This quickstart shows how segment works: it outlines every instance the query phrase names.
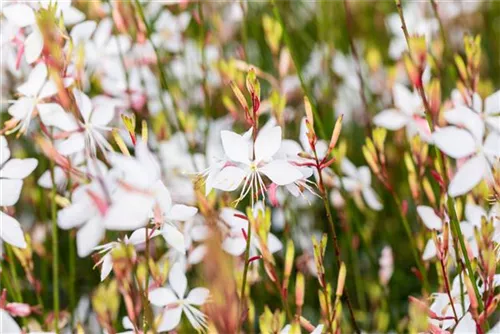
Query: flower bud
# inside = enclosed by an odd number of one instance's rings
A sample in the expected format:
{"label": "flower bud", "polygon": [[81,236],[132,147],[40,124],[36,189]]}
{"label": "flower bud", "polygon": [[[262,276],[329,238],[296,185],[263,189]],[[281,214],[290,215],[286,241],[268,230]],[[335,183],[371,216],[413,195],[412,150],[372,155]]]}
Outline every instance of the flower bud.
{"label": "flower bud", "polygon": [[338,277],[337,282],[336,296],[338,297],[342,296],[343,290],[344,290],[346,275],[346,267],[344,262],[342,262],[340,268]]}

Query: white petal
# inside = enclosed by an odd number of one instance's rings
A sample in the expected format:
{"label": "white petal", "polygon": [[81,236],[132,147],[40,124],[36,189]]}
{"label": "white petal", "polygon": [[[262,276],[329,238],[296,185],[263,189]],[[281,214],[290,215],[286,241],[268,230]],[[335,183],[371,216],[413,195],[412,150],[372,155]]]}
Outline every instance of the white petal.
{"label": "white petal", "polygon": [[157,330],[160,332],[164,332],[173,330],[175,328],[179,325],[181,319],[182,313],[182,308],[183,307],[179,306],[172,309],[167,308],[163,313],[160,325],[159,325]]}
{"label": "white petal", "polygon": [[283,245],[281,241],[274,235],[270,233],[268,235],[267,244],[268,250],[272,253],[274,253],[280,251],[283,247]]}
{"label": "white petal", "polygon": [[106,213],[105,222],[106,229],[115,230],[134,230],[144,226],[148,223],[149,216],[155,202],[154,197],[136,192],[128,192],[120,190],[115,195],[114,202]]}
{"label": "white petal", "polygon": [[7,311],[0,309],[0,333],[9,333],[13,334],[20,333],[22,332],[20,327]]}
{"label": "white petal", "polygon": [[245,164],[249,164],[249,157],[250,143],[246,140],[240,135],[230,131],[224,130],[221,133],[221,138],[224,150],[228,158],[236,162],[240,162]]}
{"label": "white petal", "polygon": [[65,112],[63,108],[59,104],[55,103],[46,103],[42,104],[38,104],[37,106],[42,122],[47,126],[54,126],[64,131],[72,131],[77,130],[78,126],[73,116],[69,113]]}
{"label": "white petal", "polygon": [[88,41],[95,30],[97,25],[95,21],[85,21],[83,22],[75,25],[71,30],[70,36],[75,46],[78,46],[78,44]]}
{"label": "white petal", "polygon": [[484,157],[479,155],[470,159],[462,165],[453,178],[450,183],[448,191],[449,195],[453,197],[459,196],[465,194],[469,191],[480,182],[485,174],[484,172],[486,168],[488,168],[486,161]]}
{"label": "white petal", "polygon": [[10,150],[6,139],[4,136],[0,136],[0,166],[4,164],[10,157]]}
{"label": "white petal", "polygon": [[377,195],[374,190],[370,187],[366,187],[362,189],[362,194],[365,201],[368,206],[372,209],[376,211],[380,211],[383,207],[379,200]]}
{"label": "white petal", "polygon": [[201,262],[205,256],[208,250],[206,246],[205,245],[201,245],[197,247],[190,252],[188,258],[188,263],[192,265],[197,264]]}
{"label": "white petal", "polygon": [[2,13],[10,23],[14,24],[21,28],[23,28],[36,23],[34,12],[32,8],[25,4],[18,3],[20,4],[14,4],[4,7]]}
{"label": "white petal", "polygon": [[101,267],[101,271],[100,280],[102,281],[108,277],[111,272],[113,268],[113,264],[112,257],[110,253],[107,253],[103,258],[102,264]]}
{"label": "white petal", "polygon": [[416,94],[412,93],[407,87],[401,84],[397,83],[393,85],[394,105],[406,114],[406,115],[411,116],[415,113],[416,109],[421,105],[420,97]]}
{"label": "white petal", "polygon": [[240,168],[232,166],[228,166],[224,168],[216,175],[212,186],[213,188],[225,191],[232,191],[237,189],[243,180],[246,174],[244,170]]}
{"label": "white petal", "polygon": [[167,219],[174,221],[185,221],[191,218],[197,213],[198,209],[194,207],[184,205],[180,204],[175,204],[171,209],[166,215]]}
{"label": "white petal", "polygon": [[467,312],[458,323],[455,328],[453,332],[458,334],[461,333],[475,334],[476,332],[476,324],[472,317],[471,313]]}
{"label": "white petal", "polygon": [[6,162],[0,171],[0,178],[17,179],[23,179],[33,172],[33,170],[37,167],[38,163],[37,159],[33,158],[29,158],[27,159],[12,159]]}
{"label": "white petal", "polygon": [[160,181],[155,184],[155,190],[154,190],[157,202],[163,214],[167,214],[171,210],[172,206],[172,201],[170,192],[163,182]]}
{"label": "white petal", "polygon": [[180,263],[176,262],[172,267],[169,273],[169,283],[173,290],[177,295],[179,298],[183,298],[187,288],[187,279],[185,274]]}
{"label": "white petal", "polygon": [[370,186],[371,184],[371,173],[369,167],[365,166],[362,166],[358,168],[358,177],[362,184],[366,186]]}
{"label": "white petal", "polygon": [[417,212],[419,216],[422,220],[424,224],[428,229],[432,230],[436,230],[440,231],[442,228],[443,223],[441,218],[436,214],[433,208],[426,206],[418,206],[417,208]]}
{"label": "white petal", "polygon": [[208,289],[199,287],[194,289],[189,292],[187,297],[186,298],[186,299],[190,304],[195,305],[203,305],[206,301],[210,293]]}
{"label": "white petal", "polygon": [[[44,188],[49,189],[52,187],[52,177],[50,171],[51,170],[46,170],[40,177],[37,182],[38,185]],[[58,166],[55,166],[54,170],[54,174],[55,182],[56,186],[62,186],[66,181],[66,174],[62,168]]]}
{"label": "white petal", "polygon": [[470,155],[475,152],[476,146],[475,141],[472,135],[467,130],[458,128],[453,126],[451,126],[440,129],[433,133],[433,141],[437,147],[447,155],[453,158],[457,159],[466,157]]}
{"label": "white petal", "polygon": [[470,131],[478,142],[482,141],[484,134],[484,123],[479,114],[468,108],[464,106],[457,106],[457,107],[445,113],[444,116],[447,122],[454,125],[458,126],[463,127]]}
{"label": "white petal", "polygon": [[427,243],[425,247],[422,255],[422,259],[426,261],[432,259],[437,254],[437,250],[436,245],[433,239],[430,239]]}
{"label": "white petal", "polygon": [[489,96],[485,99],[485,108],[484,112],[487,114],[491,115],[500,113],[500,90],[499,90]]}
{"label": "white petal", "polygon": [[32,69],[28,77],[27,81],[17,88],[17,91],[23,95],[31,97],[35,97],[43,86],[47,78],[48,72],[46,65],[42,62],[40,62]]}
{"label": "white petal", "polygon": [[114,118],[115,114],[115,106],[112,104],[108,103],[106,104],[101,104],[96,106],[93,111],[91,117],[91,123],[95,125],[104,126],[105,126]]}
{"label": "white petal", "polygon": [[357,178],[358,172],[356,166],[346,157],[344,157],[341,162],[341,168],[342,172],[348,176],[353,178]]}
{"label": "white petal", "polygon": [[178,299],[170,288],[158,288],[149,292],[149,300],[153,305],[158,306],[164,306],[176,302]]}
{"label": "white petal", "polygon": [[17,203],[19,199],[20,194],[22,187],[22,180],[14,179],[0,179],[0,206],[11,206]]}
{"label": "white petal", "polygon": [[[185,254],[186,250],[184,235],[176,228],[170,224],[166,223],[165,223],[162,229],[162,234],[165,240],[168,244],[170,246],[174,248],[174,249],[182,254]],[[182,297],[184,296],[179,296]]]}
{"label": "white petal", "polygon": [[268,130],[261,130],[256,139],[254,148],[255,150],[255,161],[259,162],[263,160],[270,159],[279,149],[281,145],[281,140],[282,132],[280,127],[276,126]]}
{"label": "white petal", "polygon": [[299,169],[287,162],[282,160],[274,160],[260,168],[259,167],[259,171],[266,175],[272,182],[278,185],[286,185],[292,183],[297,180],[302,178],[302,174]]}
{"label": "white petal", "polygon": [[85,135],[82,133],[75,133],[71,135],[71,136],[64,140],[57,142],[55,146],[57,150],[61,155],[66,156],[74,154],[80,152],[82,152],[85,147]]}
{"label": "white petal", "polygon": [[82,116],[86,124],[87,123],[88,123],[90,119],[90,115],[92,111],[92,105],[91,101],[88,96],[79,90],[77,89],[73,89],[73,94],[75,98],[75,101]]}
{"label": "white petal", "polygon": [[42,34],[40,33],[38,29],[35,29],[26,39],[24,42],[25,52],[26,61],[30,64],[36,61],[40,56],[42,52],[43,48],[43,44],[44,42]]}
{"label": "white petal", "polygon": [[105,231],[102,219],[98,215],[88,221],[83,227],[79,229],[76,236],[77,242],[77,247],[78,255],[83,258],[89,255],[105,236]]}
{"label": "white petal", "polygon": [[1,211],[0,212],[0,229],[1,233],[0,238],[11,245],[21,248],[25,248],[26,244],[24,234],[18,221],[17,220]]}
{"label": "white petal", "polygon": [[245,239],[243,237],[239,238],[225,238],[222,244],[222,248],[228,253],[234,256],[240,256],[244,252],[246,247],[246,243]]}
{"label": "white petal", "polygon": [[388,109],[381,112],[374,117],[373,121],[376,126],[386,128],[386,129],[395,131],[400,129],[407,124],[408,120],[406,115],[394,109]]}
{"label": "white petal", "polygon": [[28,97],[21,97],[12,104],[8,109],[8,113],[13,117],[16,119],[21,120],[25,119],[35,108],[35,104],[36,100],[34,98]]}
{"label": "white petal", "polygon": [[[132,233],[128,239],[128,243],[134,245],[139,245],[146,242],[146,228],[139,228]],[[148,231],[149,239],[151,239],[161,234],[161,232],[157,229],[153,232],[152,233],[150,228]]]}
{"label": "white petal", "polygon": [[230,227],[238,229],[243,228],[247,229],[246,228],[247,224],[248,224],[246,220],[240,217],[245,215],[241,212],[231,208],[225,207],[221,209],[220,216],[220,217],[222,221]]}

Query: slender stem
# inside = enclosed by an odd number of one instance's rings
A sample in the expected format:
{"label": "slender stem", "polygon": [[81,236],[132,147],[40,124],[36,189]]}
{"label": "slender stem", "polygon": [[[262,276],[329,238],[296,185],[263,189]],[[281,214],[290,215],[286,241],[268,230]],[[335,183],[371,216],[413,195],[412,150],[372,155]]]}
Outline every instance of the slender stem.
{"label": "slender stem", "polygon": [[[249,263],[250,249],[251,240],[252,228],[250,220],[248,220],[247,235],[247,242],[245,252],[245,257],[244,261],[245,261],[243,274],[241,291],[240,296],[241,299],[240,304],[240,310],[239,315],[241,316],[242,313],[244,309],[245,299],[245,291],[247,280],[247,275],[249,267]],[[239,325],[237,326],[241,326],[241,321],[239,321]]]}
{"label": "slender stem", "polygon": [[71,325],[72,327],[75,319],[74,314],[76,303],[76,294],[75,290],[76,284],[76,245],[75,241],[76,241],[75,231],[71,230],[69,232],[69,292],[69,297],[71,316]]}
{"label": "slender stem", "polygon": [[15,298],[22,304],[23,300],[21,289],[19,285],[19,281],[15,264],[14,260],[15,258],[14,254],[12,250],[12,246],[8,245],[6,245],[7,253],[7,255],[9,259],[9,267],[11,272],[12,278],[13,287],[15,292]]}
{"label": "slender stem", "polygon": [[[332,236],[335,252],[337,267],[338,271],[340,271],[341,261],[340,249],[334,224],[329,201],[326,192],[326,190],[322,175],[322,171],[320,167],[320,163],[315,149],[314,152],[316,163],[316,167],[319,177],[319,189],[321,198],[322,198],[326,213],[327,218]],[[346,303],[348,307],[352,325],[356,333],[361,333],[356,321],[348,290],[345,287],[344,292]]]}
{"label": "slender stem", "polygon": [[149,264],[150,258],[150,240],[149,229],[146,224],[145,233],[145,251],[146,271],[144,293],[144,297],[145,306],[144,304],[143,325],[143,334],[148,332],[149,323],[152,319],[151,318],[149,303],[149,284],[150,268]]}
{"label": "slender stem", "polygon": [[53,274],[53,283],[52,281],[53,289],[54,315],[54,325],[56,333],[60,333],[59,326],[59,261],[58,236],[57,213],[57,205],[55,200],[57,193],[56,184],[54,174],[54,162],[50,159],[50,173],[52,181],[51,198],[51,209],[52,231]]}
{"label": "slender stem", "polygon": [[302,67],[300,63],[294,46],[289,35],[279,10],[276,0],[271,0],[273,8],[274,15],[277,20],[282,28],[284,40],[286,45],[289,50],[292,60],[296,69],[297,73],[302,89],[310,102],[311,106],[319,133],[322,138],[326,138],[326,133],[322,122],[322,118],[319,114],[312,94],[308,88],[303,77],[302,72]]}
{"label": "slender stem", "polygon": [[[245,58],[248,63],[249,58],[248,51],[248,34],[247,23],[246,19],[248,14],[247,12],[245,16],[244,14],[242,19],[241,26],[241,35],[244,52]],[[240,0],[240,5],[242,12],[245,12],[244,0]],[[248,2],[247,5],[248,7]]]}
{"label": "slender stem", "polygon": [[455,319],[455,321],[458,321],[458,317],[456,312],[453,299],[451,295],[448,277],[445,265],[444,260],[441,256],[440,261],[440,265],[442,269],[443,277],[445,283],[445,287],[449,300],[451,307],[452,305],[452,309]]}

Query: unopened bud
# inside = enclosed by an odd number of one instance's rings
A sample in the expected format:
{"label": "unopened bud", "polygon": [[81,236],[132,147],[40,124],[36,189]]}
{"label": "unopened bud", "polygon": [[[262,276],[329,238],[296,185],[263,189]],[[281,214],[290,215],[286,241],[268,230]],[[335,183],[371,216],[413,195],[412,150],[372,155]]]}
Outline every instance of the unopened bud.
{"label": "unopened bud", "polygon": [[337,282],[336,296],[338,297],[342,296],[342,295],[344,288],[346,276],[346,267],[344,262],[342,262],[340,267],[339,274]]}
{"label": "unopened bud", "polygon": [[441,87],[438,80],[437,79],[433,79],[430,84],[429,89],[429,106],[430,110],[433,115],[438,115],[441,105]]}
{"label": "unopened bud", "polygon": [[409,40],[409,45],[412,59],[414,63],[420,71],[423,71],[426,62],[427,52],[427,48],[425,38],[425,36],[411,36]]}
{"label": "unopened bud", "polygon": [[418,68],[413,62],[409,54],[405,53],[403,57],[404,62],[407,73],[410,80],[410,81],[414,87],[418,88],[422,87],[422,82],[420,72]]}
{"label": "unopened bud", "polygon": [[314,127],[314,120],[312,108],[311,104],[307,96],[305,96],[304,99],[305,111],[307,120],[312,128]]}
{"label": "unopened bud", "polygon": [[329,146],[329,149],[330,151],[335,148],[336,145],[341,132],[342,126],[343,115],[340,115],[340,116],[337,120],[332,134]]}

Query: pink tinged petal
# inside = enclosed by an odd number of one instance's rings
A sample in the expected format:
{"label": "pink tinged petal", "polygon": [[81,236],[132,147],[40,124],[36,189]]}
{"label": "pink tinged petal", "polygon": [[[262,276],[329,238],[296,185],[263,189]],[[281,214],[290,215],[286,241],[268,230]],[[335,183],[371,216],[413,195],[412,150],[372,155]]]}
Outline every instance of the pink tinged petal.
{"label": "pink tinged petal", "polygon": [[97,24],[95,21],[86,21],[81,23],[77,24],[71,29],[70,36],[75,46],[78,46],[78,44],[83,43],[89,40],[94,31],[95,31]]}
{"label": "pink tinged petal", "polygon": [[21,329],[14,319],[10,315],[6,310],[0,309],[0,333],[22,333]]}
{"label": "pink tinged petal", "polygon": [[467,333],[469,334],[476,333],[476,324],[472,317],[471,313],[467,312],[458,323],[455,328],[453,332],[458,334],[459,333]]}
{"label": "pink tinged petal", "polygon": [[177,302],[179,299],[175,294],[170,288],[158,288],[149,292],[149,300],[153,305],[158,306],[165,306]]}
{"label": "pink tinged petal", "polygon": [[302,178],[302,174],[299,169],[287,162],[282,160],[274,160],[260,168],[259,167],[259,171],[266,175],[270,180],[278,185],[286,185],[292,183],[297,180]]}
{"label": "pink tinged petal", "polygon": [[78,129],[78,126],[74,118],[71,114],[66,112],[59,104],[55,103],[45,103],[43,104],[38,104],[37,107],[41,120],[45,126],[54,126],[64,131],[73,131]]}
{"label": "pink tinged petal", "polygon": [[2,12],[6,19],[17,26],[23,28],[36,23],[34,12],[32,8],[25,4],[19,4],[14,4],[7,6],[3,8]]}
{"label": "pink tinged petal", "polygon": [[0,206],[12,206],[16,204],[19,199],[20,194],[22,187],[22,180],[16,179],[0,179]]}
{"label": "pink tinged petal", "polygon": [[40,56],[42,52],[44,44],[43,36],[38,29],[34,29],[32,33],[27,37],[24,43],[24,50],[26,61],[30,64],[34,63]]}
{"label": "pink tinged petal", "polygon": [[281,143],[282,132],[280,127],[277,126],[267,130],[261,130],[256,139],[254,148],[255,152],[255,161],[259,162],[264,160],[269,159],[280,149]]}
{"label": "pink tinged petal", "polygon": [[0,212],[0,232],[1,230],[0,238],[9,244],[21,248],[25,248],[26,244],[24,234],[18,221],[14,218],[8,215],[1,211]]}
{"label": "pink tinged petal", "polygon": [[484,123],[479,114],[468,108],[464,106],[457,106],[457,107],[445,113],[444,116],[447,122],[454,125],[465,128],[470,131],[478,142],[482,141],[484,134]]}
{"label": "pink tinged petal", "polygon": [[161,322],[157,329],[159,332],[170,331],[177,327],[179,325],[181,318],[183,309],[182,306],[178,306],[174,308],[166,308],[162,315]]}
{"label": "pink tinged petal", "polygon": [[105,231],[101,217],[97,216],[88,221],[83,227],[79,229],[76,236],[77,242],[77,249],[79,257],[83,258],[91,254],[94,248],[99,245],[100,241],[105,237]]}
{"label": "pink tinged petal", "polygon": [[380,211],[383,207],[379,200],[377,195],[374,190],[370,187],[365,187],[367,188],[363,188],[362,193],[364,199],[366,203],[371,209],[376,211]]}
{"label": "pink tinged petal", "polygon": [[453,126],[449,126],[438,130],[433,134],[433,141],[437,147],[447,155],[453,158],[457,159],[466,157],[474,153],[476,149],[476,144],[474,139],[470,132],[464,129],[461,129]]}
{"label": "pink tinged petal", "polygon": [[184,205],[180,204],[175,204],[171,209],[166,215],[166,218],[173,221],[185,221],[191,218],[197,213],[198,209],[194,207]]}
{"label": "pink tinged petal", "polygon": [[228,166],[224,168],[216,175],[212,186],[213,188],[225,191],[233,191],[238,188],[241,183],[246,175],[245,171],[240,168],[232,166]]}
{"label": "pink tinged petal", "polygon": [[85,199],[83,200],[74,202],[70,205],[62,209],[58,213],[58,226],[63,229],[70,229],[78,226],[90,219],[93,215],[97,214],[97,210],[93,208],[91,203],[89,199]]}
{"label": "pink tinged petal", "polygon": [[440,231],[442,228],[443,223],[441,218],[435,213],[434,209],[428,206],[418,206],[417,208],[417,212],[419,216],[422,220],[424,224],[428,229]]}
{"label": "pink tinged petal", "polygon": [[498,91],[492,94],[485,99],[485,108],[484,112],[489,115],[492,115],[500,113],[500,90],[498,90]]}
{"label": "pink tinged petal", "polygon": [[466,162],[462,165],[453,178],[450,183],[448,190],[449,195],[453,197],[459,196],[465,194],[475,187],[483,178],[485,174],[485,170],[489,168],[485,158],[481,155],[477,155]]}
{"label": "pink tinged petal", "polygon": [[80,113],[84,119],[85,123],[89,123],[90,117],[92,110],[92,105],[91,101],[88,96],[84,94],[84,93],[77,89],[73,89],[73,94]]}
{"label": "pink tinged petal", "polygon": [[206,301],[209,296],[210,293],[208,289],[199,287],[194,289],[189,292],[186,298],[186,300],[189,304],[194,305],[203,305]]}
{"label": "pink tinged petal", "polygon": [[239,229],[240,228],[244,228],[246,229],[247,224],[247,220],[240,217],[245,215],[241,212],[237,210],[230,208],[225,207],[221,211],[220,216],[221,220],[228,225],[233,228]]}
{"label": "pink tinged petal", "polygon": [[249,141],[245,140],[242,136],[231,131],[223,130],[221,133],[221,138],[224,150],[229,159],[233,161],[242,163],[246,164],[250,164],[249,157],[250,146]]}
{"label": "pink tinged petal", "polygon": [[109,253],[107,253],[103,258],[101,266],[101,271],[100,280],[102,281],[108,277],[112,270],[113,263],[111,254]]}
{"label": "pink tinged petal", "polygon": [[38,166],[38,160],[33,158],[26,159],[12,159],[6,162],[0,171],[0,178],[17,179],[23,179],[33,172],[33,170]]}
{"label": "pink tinged petal", "polygon": [[239,238],[225,238],[222,244],[222,248],[228,253],[234,256],[240,256],[245,251],[246,245],[246,240],[243,237]]}
{"label": "pink tinged petal", "polygon": [[373,119],[374,124],[379,127],[385,128],[393,131],[398,130],[405,126],[408,122],[408,116],[394,109],[388,109],[383,111],[376,115]]}
{"label": "pink tinged petal", "polygon": [[425,247],[422,255],[422,259],[426,261],[431,259],[436,256],[437,252],[437,249],[435,243],[433,239],[430,239],[427,243]]}
{"label": "pink tinged petal", "polygon": [[57,150],[61,155],[66,156],[80,152],[85,148],[85,135],[82,133],[75,133],[66,139],[58,142],[55,144]]}
{"label": "pink tinged petal", "polygon": [[183,234],[176,228],[170,224],[166,223],[165,223],[162,229],[162,234],[165,240],[170,247],[174,248],[174,249],[182,254],[186,253],[185,239]]}
{"label": "pink tinged petal", "polygon": [[178,262],[172,266],[172,267],[169,273],[169,284],[178,297],[182,299],[184,297],[187,287],[187,279],[185,274],[183,270],[182,269],[182,265]]}

